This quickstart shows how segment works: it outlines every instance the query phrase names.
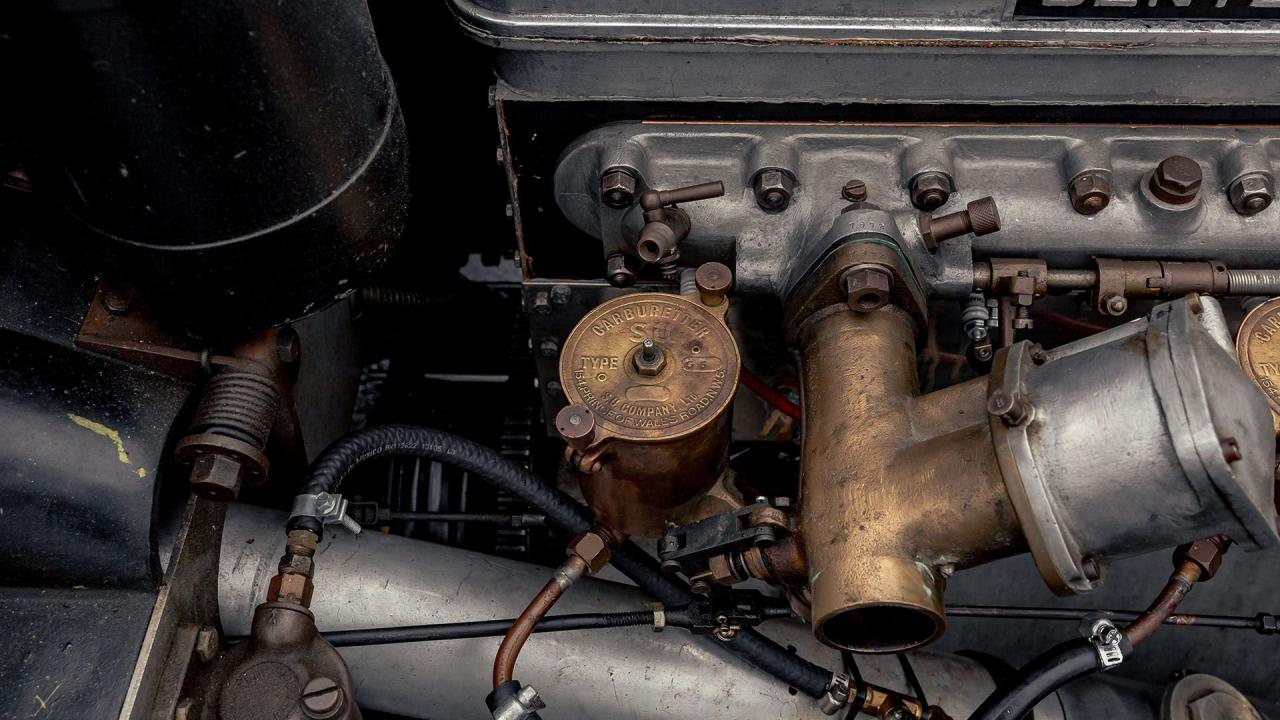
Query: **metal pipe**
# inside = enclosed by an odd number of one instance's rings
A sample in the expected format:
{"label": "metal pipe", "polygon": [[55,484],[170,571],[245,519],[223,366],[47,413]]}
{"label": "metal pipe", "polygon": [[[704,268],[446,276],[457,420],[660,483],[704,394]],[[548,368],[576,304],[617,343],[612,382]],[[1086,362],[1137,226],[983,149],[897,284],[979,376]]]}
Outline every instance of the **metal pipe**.
{"label": "metal pipe", "polygon": [[[1133,622],[1141,616],[1143,612],[1128,610],[1121,611],[1081,608],[1054,608],[987,606],[954,606],[947,606],[946,612],[949,617],[988,619],[1071,621],[1077,622],[1091,616],[1102,615],[1116,622]],[[1271,635],[1280,632],[1280,619],[1270,613],[1259,613],[1254,617],[1179,613],[1173,613],[1164,620],[1163,624],[1184,627],[1194,627],[1251,630],[1263,635]]]}
{"label": "metal pipe", "polygon": [[[625,717],[631,720],[672,720],[672,716],[705,720],[738,720],[745,717],[785,717],[791,720],[827,720],[813,700],[713,647],[718,641],[694,637],[683,631],[648,632],[638,628],[623,635],[611,629],[544,634],[521,651],[521,681],[539,688],[560,717]],[[523,610],[523,601],[545,583],[547,569],[524,563],[380,533],[349,534],[334,530],[317,547],[314,611],[319,628],[324,632],[385,626],[509,619]],[[412,717],[491,720],[481,700],[491,689],[488,674],[497,644],[493,637],[341,648],[353,675],[361,707]],[[230,636],[247,634],[255,604],[264,594],[283,548],[282,513],[231,503],[223,535],[218,586],[223,630]],[[964,658],[921,651],[910,656],[926,693],[954,717],[966,717],[995,686],[984,668]],[[596,613],[651,610],[649,598],[635,587],[586,577],[556,605],[559,613]],[[773,640],[796,648],[797,653],[833,669],[842,666],[838,653],[818,643],[804,624],[777,620],[760,628]],[[902,693],[910,692],[895,656],[858,657],[864,681]]]}
{"label": "metal pipe", "polygon": [[505,634],[496,654],[493,667],[493,684],[495,688],[513,679],[515,662],[523,646],[536,627],[569,587],[581,578],[588,569],[586,561],[577,555],[570,555],[568,559],[557,569],[552,578],[537,594]]}

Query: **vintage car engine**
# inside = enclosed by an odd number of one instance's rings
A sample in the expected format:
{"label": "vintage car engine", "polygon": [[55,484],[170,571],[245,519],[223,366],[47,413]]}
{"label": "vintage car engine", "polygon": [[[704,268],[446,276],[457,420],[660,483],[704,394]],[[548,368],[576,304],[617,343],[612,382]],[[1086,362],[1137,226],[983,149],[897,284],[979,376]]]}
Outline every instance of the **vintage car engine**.
{"label": "vintage car engine", "polygon": [[326,720],[875,718],[879,720],[1262,720],[1280,717],[1277,457],[1280,405],[1280,209],[1273,208],[1280,157],[1280,6],[1260,0],[803,0],[680,0],[622,5],[592,0],[47,1],[0,10],[12,111],[0,127],[0,709],[0,719],[115,718],[122,720]]}

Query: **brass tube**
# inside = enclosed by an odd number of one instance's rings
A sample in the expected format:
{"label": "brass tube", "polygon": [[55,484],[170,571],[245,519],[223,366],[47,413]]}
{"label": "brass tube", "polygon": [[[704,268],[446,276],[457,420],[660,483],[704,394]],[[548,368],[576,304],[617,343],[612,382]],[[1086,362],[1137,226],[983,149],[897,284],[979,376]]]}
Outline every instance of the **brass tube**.
{"label": "brass tube", "polygon": [[833,308],[814,314],[801,334],[805,428],[803,442],[800,514],[812,599],[812,617],[816,635],[827,644],[859,652],[894,652],[922,645],[940,636],[946,626],[941,593],[946,575],[955,569],[1016,553],[1023,548],[1021,532],[995,458],[985,406],[985,383],[977,381],[916,399],[914,323],[910,316],[892,305],[868,314]]}

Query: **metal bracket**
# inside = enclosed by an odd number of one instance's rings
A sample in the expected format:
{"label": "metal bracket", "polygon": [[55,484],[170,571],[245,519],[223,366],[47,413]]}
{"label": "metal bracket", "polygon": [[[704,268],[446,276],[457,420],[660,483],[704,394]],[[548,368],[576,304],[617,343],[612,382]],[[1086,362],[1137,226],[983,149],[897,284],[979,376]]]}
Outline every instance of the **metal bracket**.
{"label": "metal bracket", "polygon": [[358,535],[362,530],[361,525],[348,515],[349,502],[340,493],[321,493],[315,494],[300,494],[295,496],[290,517],[314,517],[324,525],[340,524],[353,534]]}
{"label": "metal bracket", "polygon": [[1095,648],[1098,654],[1101,665],[1104,670],[1113,667],[1122,663],[1124,659],[1124,651],[1122,647],[1124,635],[1111,621],[1105,618],[1098,618],[1091,623],[1088,640]]}

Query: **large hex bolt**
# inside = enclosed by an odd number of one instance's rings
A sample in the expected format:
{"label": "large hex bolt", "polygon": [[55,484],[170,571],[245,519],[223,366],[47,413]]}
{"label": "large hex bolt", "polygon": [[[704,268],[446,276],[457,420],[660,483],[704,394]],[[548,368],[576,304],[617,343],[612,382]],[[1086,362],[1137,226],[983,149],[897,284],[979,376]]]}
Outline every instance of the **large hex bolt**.
{"label": "large hex bolt", "polygon": [[787,171],[775,168],[764,169],[756,175],[753,185],[754,195],[758,205],[761,209],[771,212],[779,212],[785,210],[791,201],[795,184],[794,177]]}
{"label": "large hex bolt", "polygon": [[938,171],[930,171],[917,174],[911,179],[909,188],[912,204],[917,208],[924,211],[929,211],[939,208],[947,202],[954,191],[954,184],[950,176],[946,173]]}
{"label": "large hex bolt", "polygon": [[1148,183],[1149,190],[1156,199],[1171,205],[1187,205],[1192,203],[1198,198],[1203,179],[1202,169],[1198,162],[1185,156],[1175,155],[1162,160],[1150,176]]}
{"label": "large hex bolt", "polygon": [[624,209],[630,206],[635,200],[638,182],[635,172],[629,168],[616,167],[606,170],[601,177],[601,187],[600,194],[601,200],[606,206],[616,209]]}
{"label": "large hex bolt", "polygon": [[920,213],[918,223],[923,242],[930,251],[935,251],[941,242],[972,232],[977,237],[998,231],[1002,225],[995,201],[990,196],[969,202],[965,210],[933,218],[925,213]]}
{"label": "large hex bolt", "polygon": [[1087,171],[1078,175],[1069,183],[1068,192],[1073,207],[1076,212],[1083,215],[1094,215],[1106,208],[1111,198],[1111,186],[1110,179],[1106,173],[1095,171]]}
{"label": "large hex bolt", "polygon": [[1274,198],[1274,181],[1270,173],[1257,172],[1245,174],[1233,181],[1227,190],[1231,204],[1238,214],[1245,216],[1251,216],[1259,213],[1266,209],[1272,202]]}
{"label": "large hex bolt", "polygon": [[892,284],[892,276],[883,268],[876,266],[854,267],[845,273],[841,281],[847,297],[848,307],[857,312],[869,312],[879,309],[888,303]]}

